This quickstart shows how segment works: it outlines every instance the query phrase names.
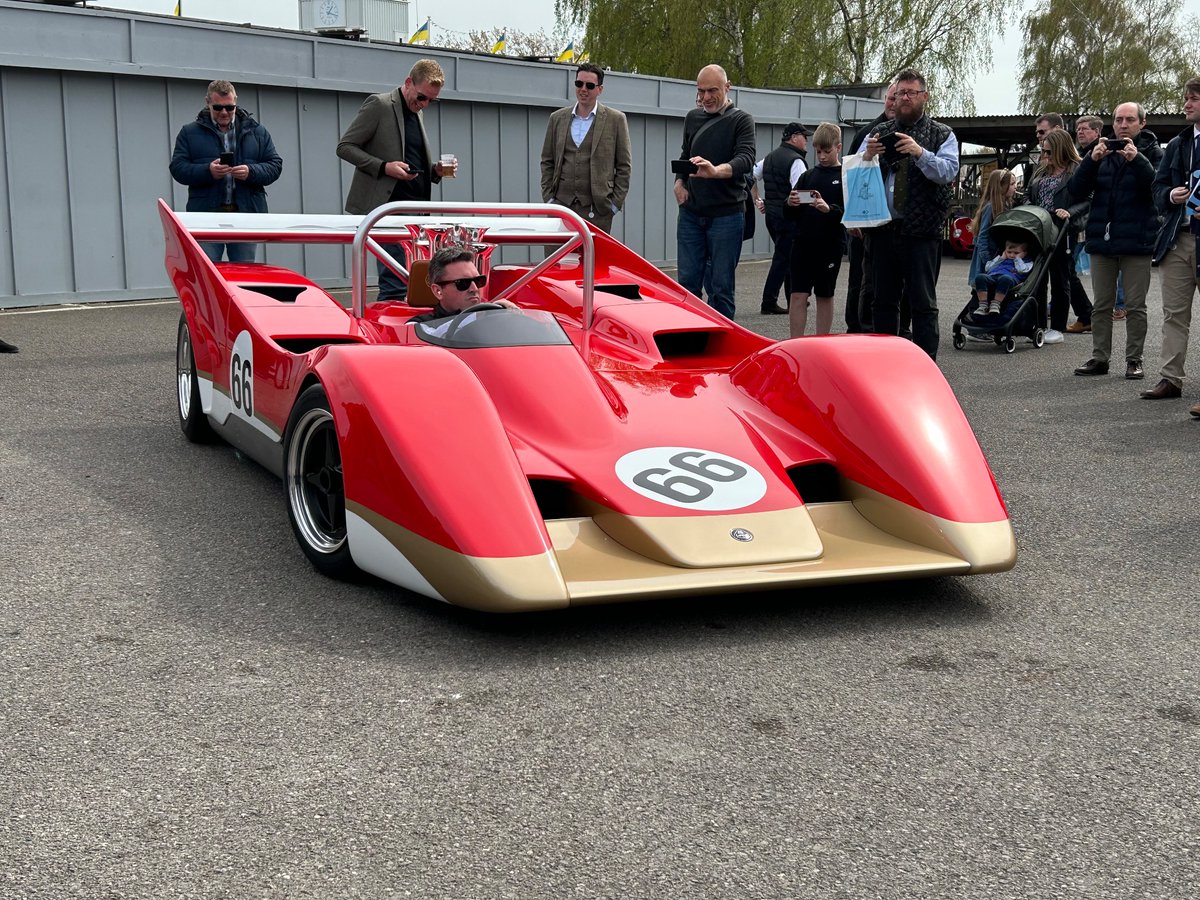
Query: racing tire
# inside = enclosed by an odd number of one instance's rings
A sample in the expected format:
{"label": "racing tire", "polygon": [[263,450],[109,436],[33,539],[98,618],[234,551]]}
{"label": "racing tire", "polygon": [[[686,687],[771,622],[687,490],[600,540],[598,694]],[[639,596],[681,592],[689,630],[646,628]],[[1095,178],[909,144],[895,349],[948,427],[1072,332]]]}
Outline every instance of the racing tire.
{"label": "racing tire", "polygon": [[201,406],[198,378],[189,327],[185,315],[181,314],[177,334],[177,376],[176,380],[177,410],[180,426],[184,435],[191,443],[210,443],[215,439],[215,433]]}
{"label": "racing tire", "polygon": [[1016,340],[1010,336],[1003,339],[1003,349],[1005,353],[1010,354],[1014,353],[1016,346]]}
{"label": "racing tire", "polygon": [[318,571],[331,578],[345,578],[358,571],[352,560],[347,537],[344,485],[340,450],[336,426],[324,388],[316,383],[301,394],[290,415],[284,435],[284,486],[290,524],[304,554]]}
{"label": "racing tire", "polygon": [[952,340],[953,346],[956,350],[964,350],[966,343],[966,336],[961,332],[954,332]]}

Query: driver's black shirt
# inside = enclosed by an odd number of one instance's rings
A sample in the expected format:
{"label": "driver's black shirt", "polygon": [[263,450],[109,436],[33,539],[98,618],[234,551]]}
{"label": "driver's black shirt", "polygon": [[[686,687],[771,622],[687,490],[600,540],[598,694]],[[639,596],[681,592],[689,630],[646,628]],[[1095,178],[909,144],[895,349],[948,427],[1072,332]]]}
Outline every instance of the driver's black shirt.
{"label": "driver's black shirt", "polygon": [[459,313],[446,310],[438,303],[431,312],[425,313],[412,317],[408,320],[409,324],[416,324],[420,323],[457,315]]}

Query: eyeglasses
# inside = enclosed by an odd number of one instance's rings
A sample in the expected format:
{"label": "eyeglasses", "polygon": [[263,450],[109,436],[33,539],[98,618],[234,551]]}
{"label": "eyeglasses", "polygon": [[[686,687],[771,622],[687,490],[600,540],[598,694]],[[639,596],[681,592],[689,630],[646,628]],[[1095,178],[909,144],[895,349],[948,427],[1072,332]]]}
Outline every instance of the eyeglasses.
{"label": "eyeglasses", "polygon": [[895,97],[902,99],[912,99],[926,92],[923,90],[897,90]]}
{"label": "eyeglasses", "polygon": [[436,97],[430,97],[418,92],[415,98],[416,102],[428,102],[431,104],[435,104],[441,101]]}
{"label": "eyeglasses", "polygon": [[1036,129],[1034,134],[1038,137],[1043,137],[1049,133],[1048,129]]}
{"label": "eyeglasses", "polygon": [[444,281],[433,282],[439,286],[454,285],[455,289],[461,292],[468,290],[472,284],[476,287],[481,288],[485,286],[487,279],[487,275],[480,275],[475,277],[461,278]]}
{"label": "eyeglasses", "polygon": [[215,111],[223,111],[232,112],[237,109],[237,104],[211,104],[211,109]]}
{"label": "eyeglasses", "polygon": [[590,90],[596,89],[599,86],[598,83],[588,82],[580,80],[576,80],[574,83],[576,88]]}

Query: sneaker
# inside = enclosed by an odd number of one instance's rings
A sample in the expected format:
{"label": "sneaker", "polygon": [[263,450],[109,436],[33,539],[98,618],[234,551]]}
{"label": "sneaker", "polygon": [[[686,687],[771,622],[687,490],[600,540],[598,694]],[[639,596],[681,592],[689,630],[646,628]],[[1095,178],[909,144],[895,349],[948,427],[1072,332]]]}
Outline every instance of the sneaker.
{"label": "sneaker", "polygon": [[1001,307],[1000,302],[996,300],[991,300],[988,305],[988,315],[999,315]]}
{"label": "sneaker", "polygon": [[1074,334],[1091,333],[1093,329],[1091,323],[1084,323],[1078,320],[1067,326],[1065,330],[1066,333]]}
{"label": "sneaker", "polygon": [[1064,341],[1064,336],[1062,332],[1051,328],[1044,331],[1044,344],[1056,344]]}

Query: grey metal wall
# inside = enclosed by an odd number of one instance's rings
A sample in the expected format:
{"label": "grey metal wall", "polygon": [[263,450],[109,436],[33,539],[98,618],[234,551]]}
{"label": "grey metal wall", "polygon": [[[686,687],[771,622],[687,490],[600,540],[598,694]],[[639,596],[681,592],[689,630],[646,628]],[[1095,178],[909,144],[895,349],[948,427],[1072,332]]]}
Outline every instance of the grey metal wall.
{"label": "grey metal wall", "polygon": [[[440,197],[455,200],[537,201],[540,181],[538,159],[549,114],[572,98],[573,67],[450,53],[390,44],[344,42],[297,32],[0,0],[0,307],[171,295],[162,266],[162,239],[154,202],[162,196],[182,210],[187,190],[171,181],[167,167],[176,132],[202,108],[205,85],[213,77],[228,77],[238,86],[239,102],[268,128],[285,163],[281,179],[268,190],[272,212],[340,213],[353,170],[333,155],[338,137],[355,115],[365,94],[395,87],[421,55],[436,58],[447,71],[446,101],[425,113],[434,150],[457,153],[461,177],[442,183]],[[675,259],[675,215],[667,160],[678,155],[683,114],[695,103],[693,83],[610,72],[602,99],[628,114],[634,154],[633,182],[626,209],[615,221],[614,235],[656,263]],[[733,100],[756,116],[760,156],[775,146],[787,121],[866,121],[878,114],[880,102],[823,95],[736,89]],[[345,285],[350,277],[344,249],[272,248],[267,261],[297,267],[322,284]],[[765,228],[746,247],[746,258],[770,252]]]}

